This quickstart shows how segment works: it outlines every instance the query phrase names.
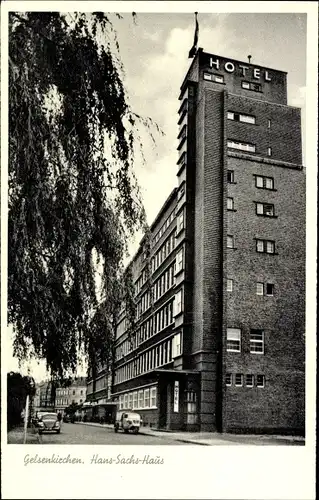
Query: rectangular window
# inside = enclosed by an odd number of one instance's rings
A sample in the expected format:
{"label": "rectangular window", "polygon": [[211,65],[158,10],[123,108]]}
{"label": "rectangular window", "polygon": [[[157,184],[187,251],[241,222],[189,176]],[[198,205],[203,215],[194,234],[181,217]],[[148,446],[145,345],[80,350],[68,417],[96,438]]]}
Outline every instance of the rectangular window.
{"label": "rectangular window", "polygon": [[256,175],[255,178],[256,187],[264,189],[274,190],[274,179],[270,177],[260,176]]}
{"label": "rectangular window", "polygon": [[177,220],[177,233],[178,233],[182,230],[184,229],[184,212],[182,212],[178,215]]}
{"label": "rectangular window", "polygon": [[224,77],[220,75],[213,74],[205,72],[204,72],[203,76],[204,80],[208,81],[212,81],[216,83],[224,83]]}
{"label": "rectangular window", "polygon": [[128,405],[129,409],[132,409],[133,407],[133,393],[129,393],[128,401]]}
{"label": "rectangular window", "polygon": [[263,330],[255,329],[251,329],[250,336],[250,352],[252,353],[263,354],[264,352],[264,334]]}
{"label": "rectangular window", "polygon": [[257,295],[262,295],[273,296],[274,292],[274,285],[270,283],[265,283],[267,284],[261,283],[257,283]]}
{"label": "rectangular window", "polygon": [[265,253],[274,254],[275,252],[275,242],[268,240],[263,240],[257,239],[256,242],[256,251],[259,253]]}
{"label": "rectangular window", "polygon": [[252,374],[247,374],[246,377],[246,387],[253,387],[254,383],[254,378]]}
{"label": "rectangular window", "polygon": [[243,376],[244,375],[236,373],[238,374],[235,375],[235,386],[237,386],[238,387],[243,385]]}
{"label": "rectangular window", "polygon": [[255,116],[243,114],[232,112],[227,112],[227,118],[231,120],[242,122],[246,123],[255,124],[256,121]]}
{"label": "rectangular window", "polygon": [[124,397],[124,409],[127,409],[128,407],[128,394],[125,394]]}
{"label": "rectangular window", "polygon": [[145,389],[144,392],[144,408],[149,408],[150,404],[150,389]]}
{"label": "rectangular window", "polygon": [[272,148],[270,147],[268,147],[267,152],[268,156],[271,156],[272,154]]}
{"label": "rectangular window", "polygon": [[183,248],[181,248],[177,254],[176,256],[176,260],[175,275],[182,271],[183,267]]}
{"label": "rectangular window", "polygon": [[227,292],[232,292],[233,290],[233,279],[227,279]]}
{"label": "rectangular window", "polygon": [[181,355],[181,334],[179,333],[173,337],[172,351],[173,349],[172,356],[173,358],[177,357]]}
{"label": "rectangular window", "polygon": [[248,152],[256,152],[256,147],[254,144],[241,142],[236,141],[232,140],[228,140],[227,143],[227,147],[231,149],[235,149]]}
{"label": "rectangular window", "polygon": [[257,83],[250,82],[244,81],[242,81],[241,85],[243,89],[249,90],[257,92],[261,92],[262,90],[261,85]]}
{"label": "rectangular window", "polygon": [[273,296],[274,294],[274,284],[268,283],[266,285],[266,295],[269,296]]}
{"label": "rectangular window", "polygon": [[258,387],[262,387],[262,389],[265,385],[265,379],[264,375],[257,375],[256,380],[256,386]]}
{"label": "rectangular window", "polygon": [[234,210],[234,199],[230,197],[227,197],[227,210]]}
{"label": "rectangular window", "polygon": [[231,235],[227,235],[227,248],[234,248],[234,237]]}
{"label": "rectangular window", "polygon": [[157,404],[157,388],[152,386],[150,395],[151,399],[151,406],[152,408],[156,408]]}
{"label": "rectangular window", "polygon": [[220,75],[214,75],[216,74],[212,75],[212,78],[215,83],[224,83],[224,77]]}
{"label": "rectangular window", "polygon": [[174,307],[174,317],[181,313],[183,308],[182,299],[182,290],[180,290],[175,294],[174,303],[173,301]]}
{"label": "rectangular window", "polygon": [[272,120],[268,119],[268,127],[270,130],[271,126],[271,121]]}
{"label": "rectangular window", "polygon": [[138,407],[138,394],[139,393],[135,392],[133,394],[133,409],[139,408]]}
{"label": "rectangular window", "polygon": [[234,183],[234,171],[230,170],[227,170],[227,182],[230,183]]}
{"label": "rectangular window", "polygon": [[231,386],[232,384],[232,374],[230,373],[226,373],[226,386]]}
{"label": "rectangular window", "polygon": [[138,408],[142,409],[144,406],[144,395],[143,390],[140,390],[138,393]]}
{"label": "rectangular window", "polygon": [[274,204],[256,202],[256,211],[257,215],[262,215],[270,217],[274,217],[275,213],[274,212]]}
{"label": "rectangular window", "polygon": [[251,124],[255,124],[256,123],[256,119],[255,116],[249,115],[240,114],[239,117],[239,121],[242,122]]}
{"label": "rectangular window", "polygon": [[227,328],[227,351],[230,352],[240,352],[241,350],[241,330],[237,328]]}

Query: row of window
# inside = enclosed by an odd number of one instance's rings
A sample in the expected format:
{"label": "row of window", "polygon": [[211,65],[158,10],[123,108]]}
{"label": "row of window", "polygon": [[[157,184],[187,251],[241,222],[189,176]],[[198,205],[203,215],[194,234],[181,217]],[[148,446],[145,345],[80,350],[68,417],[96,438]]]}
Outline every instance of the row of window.
{"label": "row of window", "polygon": [[[266,296],[273,296],[274,294],[274,284],[270,283],[267,283],[257,282],[256,287],[256,293],[257,295]],[[227,280],[227,292],[233,292],[234,288],[233,283],[233,279],[229,278]]]}
{"label": "row of window", "polygon": [[151,306],[151,295],[150,291],[146,291],[141,297],[136,306],[136,319],[138,320],[143,313]]}
{"label": "row of window", "polygon": [[116,359],[118,360],[129,353],[136,348],[143,342],[149,338],[156,334],[173,323],[173,300],[167,303],[150,318],[143,322],[137,329],[136,334],[132,336],[131,340],[127,339],[119,345],[116,349]]}
{"label": "row of window", "polygon": [[[246,374],[245,377],[245,387],[250,387],[250,388],[255,386],[261,388],[265,387],[265,376],[260,374],[255,375],[251,374]],[[226,386],[230,386],[234,385],[237,387],[243,387],[244,375],[240,373],[233,374],[231,373],[226,373]]]}
{"label": "row of window", "polygon": [[[227,118],[230,120],[246,123],[252,124],[256,124],[256,117],[253,115],[249,115],[231,111],[227,111]],[[271,121],[272,120],[268,119],[267,124],[268,129],[272,128],[271,127]]]}
{"label": "row of window", "polygon": [[[69,400],[66,398],[56,398],[55,403],[57,405],[67,405],[69,404]],[[81,399],[80,398],[79,403],[82,403],[83,401],[83,399]],[[72,403],[75,403],[75,401],[73,398]]]}
{"label": "row of window", "polygon": [[[254,175],[255,179],[255,187],[263,189],[274,190],[274,179],[271,177],[264,176],[258,175]],[[227,173],[227,182],[230,183],[235,183],[235,179],[234,172],[233,170],[228,170]]]}
{"label": "row of window", "polygon": [[175,230],[166,240],[156,253],[152,259],[151,262],[151,269],[153,273],[157,268],[158,268],[174,249],[175,247]]}
{"label": "row of window", "polygon": [[127,339],[116,348],[116,359],[119,360],[137,347],[143,342],[172,324],[174,320],[172,319],[183,311],[183,290],[179,289],[175,294],[174,298],[168,302],[151,317],[142,323],[137,330],[135,335],[133,335],[131,339]]}
{"label": "row of window", "polygon": [[[264,331],[260,329],[250,329],[250,336],[249,340],[250,346],[250,353],[264,354]],[[226,348],[228,352],[241,352],[241,329],[237,328],[227,328],[227,335]]]}
{"label": "row of window", "polygon": [[[222,84],[224,83],[224,76],[222,75],[204,72],[203,77],[204,80]],[[244,81],[241,82],[241,87],[246,90],[249,90],[257,92],[262,92],[262,88],[261,84],[252,82]]]}
{"label": "row of window", "polygon": [[176,273],[175,266],[175,262],[174,264],[167,268],[165,272],[155,281],[153,288],[153,293],[154,301],[158,300],[161,297],[175,284],[175,278],[174,274]]}
{"label": "row of window", "polygon": [[68,401],[70,401],[66,398],[56,398],[55,403],[56,401],[56,405],[68,405]]}
{"label": "row of window", "polygon": [[[258,253],[262,253],[275,254],[275,242],[271,240],[268,240],[256,239],[256,250]],[[227,248],[232,249],[236,248],[235,247],[235,243],[234,236],[232,235],[227,235]]]}
{"label": "row of window", "polygon": [[152,408],[157,408],[157,387],[155,386],[153,387],[147,388],[140,390],[126,393],[119,396],[119,410],[136,410]]}
{"label": "row of window", "polygon": [[[257,215],[261,215],[269,217],[275,217],[275,215],[274,204],[261,202],[254,202],[256,207],[256,213]],[[227,197],[227,210],[232,211],[236,210],[235,209],[234,198],[232,197]]]}
{"label": "row of window", "polygon": [[[151,261],[151,271],[153,274],[156,270],[172,252],[175,247],[175,237],[184,227],[184,211],[177,215],[177,229],[170,235],[152,258]],[[135,283],[135,294],[137,295],[146,282],[147,280],[147,275],[146,270],[143,270],[141,275]],[[180,265],[182,259],[182,255],[180,252],[178,255],[178,265]]]}
{"label": "row of window", "polygon": [[144,373],[169,363],[176,357],[182,354],[181,334],[179,333],[169,339],[156,346],[155,346],[140,354],[133,360],[116,370],[115,379],[116,384],[123,382]]}
{"label": "row of window", "polygon": [[[242,150],[241,151],[256,153],[256,146],[255,144],[243,142],[235,140],[227,140],[227,147],[230,149]],[[267,151],[267,155],[270,156],[272,155],[272,148],[268,146]]]}
{"label": "row of window", "polygon": [[144,284],[146,283],[147,279],[147,272],[144,268],[140,275],[138,279],[136,280],[135,285],[135,294],[137,295],[140,291]]}
{"label": "row of window", "polygon": [[227,114],[227,118],[230,120],[237,121],[245,123],[254,124],[256,123],[256,120],[255,116],[238,113],[230,111],[228,111]]}
{"label": "row of window", "polygon": [[[71,395],[71,391],[74,396],[76,394],[76,390],[74,389],[57,389],[57,396]],[[81,391],[77,391],[82,395],[83,395],[83,389],[79,390]]]}
{"label": "row of window", "polygon": [[167,218],[162,225],[155,235],[153,237],[153,244],[154,244],[158,241],[168,228],[173,221],[175,217],[175,211],[173,211]]}

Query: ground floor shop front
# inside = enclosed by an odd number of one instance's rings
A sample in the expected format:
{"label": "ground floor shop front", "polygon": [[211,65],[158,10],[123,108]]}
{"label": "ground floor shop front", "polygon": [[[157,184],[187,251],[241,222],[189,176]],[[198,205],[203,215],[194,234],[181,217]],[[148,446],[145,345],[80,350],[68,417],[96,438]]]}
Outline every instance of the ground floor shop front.
{"label": "ground floor shop front", "polygon": [[138,412],[141,416],[143,420],[143,425],[160,429],[171,430],[198,431],[200,427],[199,418],[199,396],[200,384],[199,373],[189,370],[155,370],[151,374],[147,374],[147,379],[142,377],[137,377],[133,385],[131,381],[120,391],[113,393],[112,399],[117,405],[119,411],[129,410]]}

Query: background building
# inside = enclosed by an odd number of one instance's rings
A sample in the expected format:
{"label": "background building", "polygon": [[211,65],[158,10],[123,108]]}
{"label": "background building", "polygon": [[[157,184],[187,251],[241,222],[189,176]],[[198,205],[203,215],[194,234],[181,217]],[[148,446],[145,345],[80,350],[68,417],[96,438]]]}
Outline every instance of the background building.
{"label": "background building", "polygon": [[301,157],[301,129],[300,110],[287,105],[287,73],[206,53],[199,49],[182,84],[180,97],[177,174],[178,186],[170,195],[151,227],[152,238],[150,257],[145,237],[131,263],[136,287],[136,331],[130,336],[125,309],[121,311],[116,336],[115,382],[112,389],[113,399],[120,409],[136,409],[141,413],[145,424],[168,429],[250,432],[304,432],[304,384],[305,364],[304,339],[305,317],[305,177]]}
{"label": "background building", "polygon": [[78,377],[73,380],[71,385],[64,388],[60,387],[56,389],[56,394],[55,403],[56,411],[59,411],[63,414],[66,408],[72,404],[76,404],[80,405],[85,402],[86,398],[86,392],[87,388],[86,383],[86,377]]}

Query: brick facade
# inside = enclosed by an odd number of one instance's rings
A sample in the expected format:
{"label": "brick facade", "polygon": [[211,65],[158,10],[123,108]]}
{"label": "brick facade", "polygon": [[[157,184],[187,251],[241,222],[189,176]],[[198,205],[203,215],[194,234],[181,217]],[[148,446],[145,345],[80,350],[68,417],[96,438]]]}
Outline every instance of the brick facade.
{"label": "brick facade", "polygon": [[[287,73],[205,53],[199,49],[182,84],[180,97],[177,174],[177,187],[170,195],[151,227],[151,280],[147,283],[142,280],[145,266],[145,239],[131,263],[136,287],[136,305],[143,308],[137,319],[135,344],[125,351],[127,333],[120,320],[116,342],[117,358],[115,366],[116,378],[112,390],[113,398],[121,408],[128,405],[140,412],[145,424],[170,429],[213,431],[304,433],[305,350],[304,341],[305,319],[305,176],[301,162],[301,125],[300,110],[287,105]],[[164,275],[160,296],[148,302],[145,310],[143,296],[148,289],[157,290],[156,283]],[[143,402],[128,398],[130,394],[142,393],[148,386],[152,388],[153,400],[149,401],[147,388]],[[174,264],[174,282],[165,272]],[[167,305],[174,300],[173,318]],[[175,241],[162,250],[172,234]]]}

